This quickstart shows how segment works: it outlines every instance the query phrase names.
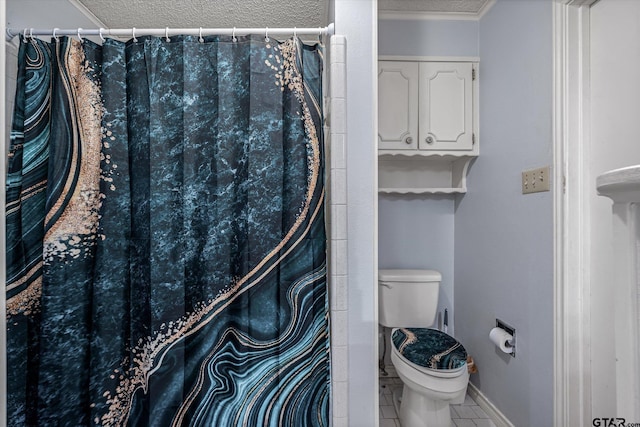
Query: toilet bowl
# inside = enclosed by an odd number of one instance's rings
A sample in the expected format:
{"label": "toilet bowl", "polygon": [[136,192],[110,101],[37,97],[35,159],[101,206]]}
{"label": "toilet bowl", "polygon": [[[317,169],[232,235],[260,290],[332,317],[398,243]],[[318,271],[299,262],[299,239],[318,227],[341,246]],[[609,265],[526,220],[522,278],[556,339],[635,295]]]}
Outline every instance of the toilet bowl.
{"label": "toilet bowl", "polygon": [[392,343],[391,360],[403,384],[402,395],[394,395],[394,402],[402,427],[451,427],[450,405],[464,402],[469,376],[466,361],[466,349],[452,337],[440,331],[428,328],[435,320],[441,274],[433,270],[379,270],[379,323],[383,326],[392,328]]}

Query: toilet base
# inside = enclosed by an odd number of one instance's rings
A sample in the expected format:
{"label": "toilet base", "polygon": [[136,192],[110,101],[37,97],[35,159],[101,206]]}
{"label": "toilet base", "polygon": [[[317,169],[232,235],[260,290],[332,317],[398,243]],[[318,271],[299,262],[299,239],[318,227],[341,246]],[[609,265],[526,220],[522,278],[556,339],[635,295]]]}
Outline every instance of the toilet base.
{"label": "toilet base", "polygon": [[392,352],[392,362],[403,384],[402,399],[397,410],[402,427],[451,427],[450,404],[458,404],[464,401],[469,378],[469,374],[466,364],[455,370],[430,371],[423,368],[417,367],[402,357],[394,346]]}
{"label": "toilet base", "polygon": [[412,390],[405,384],[401,392],[399,388],[393,395],[393,402],[402,427],[450,427],[452,423],[450,411],[450,402],[448,401],[430,399],[419,393]]}

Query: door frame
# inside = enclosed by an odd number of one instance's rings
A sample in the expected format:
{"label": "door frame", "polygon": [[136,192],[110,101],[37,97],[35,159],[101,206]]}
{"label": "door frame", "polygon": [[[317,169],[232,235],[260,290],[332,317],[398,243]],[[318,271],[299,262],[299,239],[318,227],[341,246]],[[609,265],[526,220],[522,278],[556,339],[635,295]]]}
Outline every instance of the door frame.
{"label": "door frame", "polygon": [[590,7],[598,0],[553,0],[553,93],[554,201],[554,426],[559,427],[573,425],[591,425],[591,372],[590,271],[588,262],[590,254],[590,217],[588,208],[588,190],[592,184],[587,178],[590,142],[588,122],[590,102],[589,84],[590,38]]}

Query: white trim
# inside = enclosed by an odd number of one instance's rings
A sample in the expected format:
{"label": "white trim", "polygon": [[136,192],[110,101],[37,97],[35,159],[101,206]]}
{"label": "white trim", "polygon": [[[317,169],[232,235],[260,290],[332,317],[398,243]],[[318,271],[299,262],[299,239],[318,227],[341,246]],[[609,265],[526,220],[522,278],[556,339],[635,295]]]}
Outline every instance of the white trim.
{"label": "white trim", "polygon": [[588,265],[590,246],[589,213],[586,186],[591,185],[586,178],[589,137],[586,119],[589,113],[589,7],[595,0],[555,0],[553,6],[554,92],[553,119],[554,157],[554,386],[554,423],[556,427],[591,424],[590,306],[590,272]]}
{"label": "white trim", "polygon": [[496,0],[489,0],[478,12],[478,19],[481,19],[491,8],[494,4],[495,4]]}
{"label": "white trim", "polygon": [[438,12],[416,11],[401,11],[379,10],[379,20],[450,20],[477,21],[481,19],[491,7],[495,4],[496,0],[489,0],[476,12]]}
{"label": "white trim", "polygon": [[[337,224],[348,224],[348,213],[345,206],[346,200],[338,200],[337,191],[346,189],[346,120],[344,116],[332,117],[334,111],[346,111],[346,41],[344,36],[334,34],[329,41],[329,66],[323,68],[328,78],[325,85],[326,115],[329,124],[327,146],[329,178],[327,205],[329,229],[334,230],[329,235],[329,244],[328,249],[331,334],[331,393],[330,404],[333,426],[346,425],[348,421],[348,353],[349,353],[347,325],[348,294],[346,269],[348,265],[348,255],[344,249],[348,244],[346,233],[346,225],[343,233],[337,233]],[[338,268],[337,259],[341,259],[342,268]],[[338,210],[339,205],[342,209]]]}
{"label": "white trim", "polygon": [[514,427],[514,424],[491,402],[474,384],[470,382],[467,389],[467,393],[490,418],[497,427]]}
{"label": "white trim", "polygon": [[380,11],[380,20],[387,20],[448,20],[475,21],[479,20],[479,15],[475,13],[447,12],[433,12],[411,11]]}
{"label": "white trim", "polygon": [[380,55],[377,60],[398,61],[417,61],[440,62],[469,62],[480,63],[480,57],[468,56],[450,56],[452,57],[444,56],[413,56],[391,55]]}
{"label": "white trim", "polygon": [[108,26],[102,21],[91,11],[83,4],[78,0],[67,0],[70,4],[97,26],[100,28]]}
{"label": "white trim", "polygon": [[577,6],[590,6],[600,0],[557,0],[558,2],[563,3],[567,5],[579,7]]}
{"label": "white trim", "polygon": [[[374,349],[373,354],[374,358],[373,362],[375,367],[374,379],[375,383],[374,396],[374,408],[376,415],[379,410],[379,372],[378,368],[380,343],[378,334],[379,316],[378,308],[379,304],[378,283],[378,264],[379,242],[378,238],[379,222],[378,210],[379,202],[378,184],[379,180],[379,168],[377,143],[372,144],[374,154],[373,169],[373,177],[374,187],[372,204],[373,208],[373,263],[373,284],[374,288],[373,297],[373,321],[374,327],[371,331],[373,334]],[[376,5],[374,9],[372,27],[376,41],[372,43],[373,53],[372,57],[373,61],[373,69],[374,73],[371,86],[373,105],[372,117],[373,129],[373,134],[377,140],[379,123],[378,122],[378,75],[377,71],[379,54],[377,41],[378,37],[378,24],[380,19],[377,7],[378,0],[374,0]],[[374,427],[379,427],[380,423],[379,416],[374,415]],[[351,419],[351,425],[355,425],[357,420]]]}

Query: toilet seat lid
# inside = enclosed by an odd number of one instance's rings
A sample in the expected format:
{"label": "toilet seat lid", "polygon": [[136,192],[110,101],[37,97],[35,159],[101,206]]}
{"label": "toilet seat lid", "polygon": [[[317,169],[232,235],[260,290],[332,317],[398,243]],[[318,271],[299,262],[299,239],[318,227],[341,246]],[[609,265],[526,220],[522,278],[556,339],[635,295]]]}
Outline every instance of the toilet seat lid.
{"label": "toilet seat lid", "polygon": [[467,353],[463,346],[454,338],[445,333],[438,330],[426,328],[398,328],[392,334],[392,341],[394,346],[403,357],[416,365],[431,369],[442,370],[451,370],[460,368],[466,363]]}

